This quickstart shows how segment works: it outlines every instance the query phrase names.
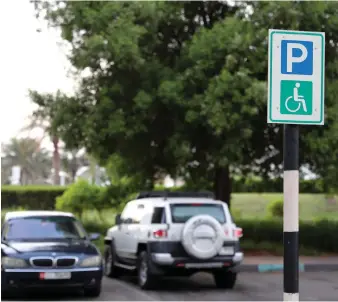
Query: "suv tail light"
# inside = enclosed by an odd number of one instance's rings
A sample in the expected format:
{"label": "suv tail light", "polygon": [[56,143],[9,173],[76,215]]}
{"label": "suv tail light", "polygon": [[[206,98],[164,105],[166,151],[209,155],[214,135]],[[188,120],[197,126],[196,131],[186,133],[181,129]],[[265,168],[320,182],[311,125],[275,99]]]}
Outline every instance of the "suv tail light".
{"label": "suv tail light", "polygon": [[233,231],[233,233],[234,237],[239,238],[241,238],[243,236],[243,232],[242,228],[235,228]]}
{"label": "suv tail light", "polygon": [[165,230],[156,230],[158,231],[154,231],[153,234],[155,238],[163,238],[167,237],[167,231]]}

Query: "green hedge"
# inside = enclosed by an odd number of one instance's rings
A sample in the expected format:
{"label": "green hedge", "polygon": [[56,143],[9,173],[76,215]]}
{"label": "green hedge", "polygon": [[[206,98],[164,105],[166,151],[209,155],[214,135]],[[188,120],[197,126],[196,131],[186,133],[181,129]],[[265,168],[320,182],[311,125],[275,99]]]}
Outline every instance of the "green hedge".
{"label": "green hedge", "polygon": [[[338,221],[324,220],[319,220],[312,222],[300,222],[299,229],[299,244],[305,247],[327,252],[338,252]],[[282,220],[244,220],[237,220],[236,224],[243,228],[244,237],[258,243],[261,242],[269,242],[283,244],[283,224]]]}
{"label": "green hedge", "polygon": [[2,186],[1,191],[1,207],[4,208],[23,207],[29,210],[51,210],[55,208],[55,198],[63,194],[67,187],[55,186]]}
{"label": "green hedge", "polygon": [[[313,251],[333,253],[338,253],[338,221],[320,220],[321,221],[309,222],[300,222],[299,239],[299,243],[302,247]],[[283,243],[283,224],[282,220],[267,219],[265,220],[236,220],[236,225],[243,228],[243,240],[247,241],[251,241],[258,244],[268,242],[280,247]],[[90,232],[98,232],[105,235],[108,228],[112,227],[112,224],[106,223],[102,221],[88,221],[84,220],[83,222],[87,231]]]}

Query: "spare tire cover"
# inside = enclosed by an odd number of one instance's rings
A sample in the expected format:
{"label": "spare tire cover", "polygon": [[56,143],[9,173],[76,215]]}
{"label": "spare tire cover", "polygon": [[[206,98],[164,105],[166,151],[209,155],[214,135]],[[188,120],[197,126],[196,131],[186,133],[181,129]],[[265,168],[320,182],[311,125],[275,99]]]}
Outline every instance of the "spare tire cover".
{"label": "spare tire cover", "polygon": [[208,259],[213,257],[217,255],[222,247],[225,239],[225,234],[223,229],[219,222],[214,218],[208,215],[199,215],[191,218],[185,223],[182,234],[182,244],[184,248],[188,254],[199,259]]}

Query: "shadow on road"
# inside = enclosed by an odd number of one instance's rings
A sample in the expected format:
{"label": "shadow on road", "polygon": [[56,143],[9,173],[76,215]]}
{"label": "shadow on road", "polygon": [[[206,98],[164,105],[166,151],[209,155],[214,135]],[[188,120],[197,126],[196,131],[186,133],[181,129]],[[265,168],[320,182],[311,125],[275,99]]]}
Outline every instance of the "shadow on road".
{"label": "shadow on road", "polygon": [[[156,291],[170,291],[181,292],[190,291],[190,292],[194,291],[198,292],[199,291],[213,291],[217,292],[221,291],[223,292],[227,290],[223,289],[219,289],[217,288],[211,275],[202,273],[190,277],[178,278],[179,277],[165,278],[163,277],[159,279],[156,285]],[[128,277],[123,278],[122,280],[127,283],[134,286],[138,287],[136,277]],[[237,285],[236,288],[237,289],[243,288],[241,285]]]}
{"label": "shadow on road", "polygon": [[91,300],[86,297],[84,297],[83,292],[79,291],[75,292],[63,291],[54,290],[56,291],[42,292],[37,291],[31,292],[24,292],[16,293],[5,299],[2,296],[2,301],[74,301],[78,300],[82,301],[89,300]]}

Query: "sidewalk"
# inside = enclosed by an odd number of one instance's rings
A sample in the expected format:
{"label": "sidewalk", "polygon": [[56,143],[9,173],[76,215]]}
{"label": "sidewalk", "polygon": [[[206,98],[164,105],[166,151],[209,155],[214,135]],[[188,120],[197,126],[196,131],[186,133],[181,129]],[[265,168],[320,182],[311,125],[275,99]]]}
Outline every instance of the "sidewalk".
{"label": "sidewalk", "polygon": [[[244,260],[240,267],[240,271],[247,272],[272,272],[283,271],[283,257],[271,256],[244,256]],[[316,272],[320,271],[324,272],[329,271],[338,271],[338,256],[320,256],[316,257],[300,256],[299,261],[299,272]]]}

